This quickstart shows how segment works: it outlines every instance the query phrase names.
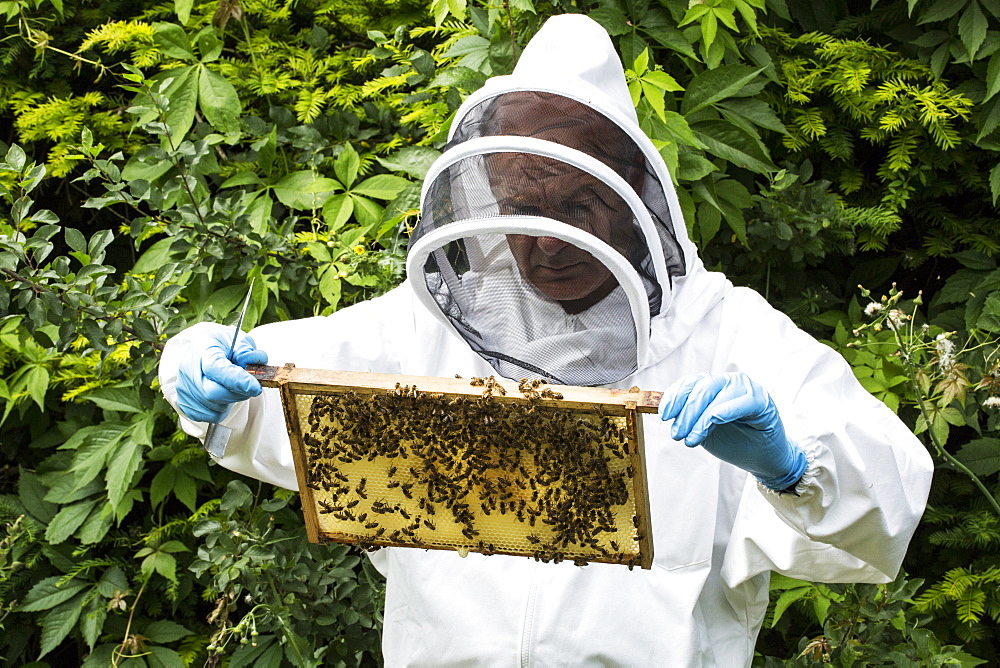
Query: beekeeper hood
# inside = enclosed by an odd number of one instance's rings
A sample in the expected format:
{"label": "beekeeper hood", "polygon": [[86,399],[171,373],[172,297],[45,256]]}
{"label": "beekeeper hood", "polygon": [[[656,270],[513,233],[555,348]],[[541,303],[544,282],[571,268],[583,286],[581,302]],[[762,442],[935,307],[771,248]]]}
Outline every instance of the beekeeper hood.
{"label": "beekeeper hood", "polygon": [[[512,75],[495,77],[462,104],[452,124],[448,147],[427,174],[422,193],[422,217],[411,238],[406,268],[420,300],[506,378],[534,377],[571,385],[604,385],[618,382],[660,358],[689,333],[670,313],[681,284],[694,272],[706,274],[686,233],[669,175],[654,146],[640,130],[619,59],[605,30],[582,14],[552,17],[527,45]],[[712,288],[698,290],[697,309],[702,312],[720,297],[722,284],[711,280]]]}

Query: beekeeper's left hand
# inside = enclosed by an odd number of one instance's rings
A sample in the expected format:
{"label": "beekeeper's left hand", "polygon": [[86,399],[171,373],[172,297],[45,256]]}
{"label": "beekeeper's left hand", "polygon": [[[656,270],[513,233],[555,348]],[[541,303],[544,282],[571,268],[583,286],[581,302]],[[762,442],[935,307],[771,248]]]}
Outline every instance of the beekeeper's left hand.
{"label": "beekeeper's left hand", "polygon": [[720,459],[748,471],[762,484],[774,490],[786,490],[800,480],[807,466],[807,459],[802,450],[787,438],[775,404],[764,388],[742,373],[705,373],[684,376],[664,392],[658,408],[663,420],[674,420],[670,434],[676,440],[683,440],[688,447],[700,445]]}

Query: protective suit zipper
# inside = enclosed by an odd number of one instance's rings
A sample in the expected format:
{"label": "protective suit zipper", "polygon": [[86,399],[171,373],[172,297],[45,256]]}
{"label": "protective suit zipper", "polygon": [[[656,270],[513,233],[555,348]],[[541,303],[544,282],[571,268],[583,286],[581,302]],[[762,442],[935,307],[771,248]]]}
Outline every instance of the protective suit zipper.
{"label": "protective suit zipper", "polygon": [[538,565],[536,562],[527,599],[524,621],[522,627],[521,642],[520,665],[523,668],[527,668],[530,664],[530,640],[532,635],[536,596],[538,584]]}

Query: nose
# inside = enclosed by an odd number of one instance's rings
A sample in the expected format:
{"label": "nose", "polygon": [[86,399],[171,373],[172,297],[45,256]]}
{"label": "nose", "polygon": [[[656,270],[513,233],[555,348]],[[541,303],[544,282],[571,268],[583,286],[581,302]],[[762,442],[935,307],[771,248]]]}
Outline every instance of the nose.
{"label": "nose", "polygon": [[544,236],[536,238],[536,246],[547,256],[553,256],[570,244],[570,243],[557,238],[548,236]]}

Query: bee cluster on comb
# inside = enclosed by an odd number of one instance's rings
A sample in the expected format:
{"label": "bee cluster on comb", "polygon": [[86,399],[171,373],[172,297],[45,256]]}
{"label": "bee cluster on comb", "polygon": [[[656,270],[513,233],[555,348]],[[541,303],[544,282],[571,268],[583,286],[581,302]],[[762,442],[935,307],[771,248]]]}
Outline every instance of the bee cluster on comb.
{"label": "bee cluster on comb", "polygon": [[[563,401],[569,387],[557,392],[540,381],[502,382],[492,377],[463,380],[420,378],[426,392],[413,383],[396,382],[383,388],[342,385],[322,391],[313,383],[307,391],[286,392],[285,404],[307,520],[313,539],[350,543],[369,550],[388,545],[524,556],[543,561],[602,562],[649,568],[651,556],[640,421],[624,402]],[[457,382],[466,384],[463,392],[455,392]]]}

